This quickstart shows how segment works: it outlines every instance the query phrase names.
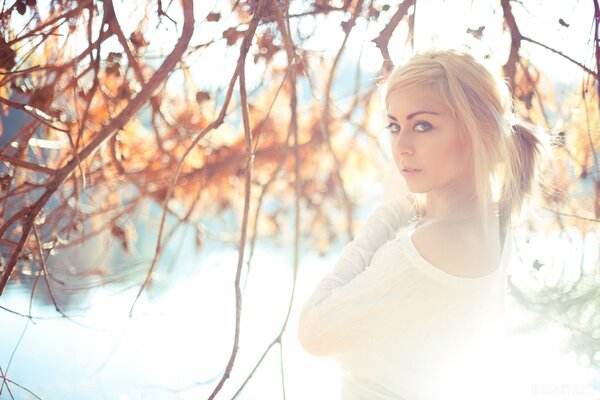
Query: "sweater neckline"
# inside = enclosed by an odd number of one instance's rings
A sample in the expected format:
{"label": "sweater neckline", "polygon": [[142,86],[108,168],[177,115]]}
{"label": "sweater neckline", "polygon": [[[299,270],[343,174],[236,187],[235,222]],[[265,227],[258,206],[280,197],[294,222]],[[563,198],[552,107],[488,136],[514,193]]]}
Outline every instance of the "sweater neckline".
{"label": "sweater neckline", "polygon": [[505,234],[500,260],[497,267],[492,271],[484,275],[474,277],[460,276],[447,272],[433,264],[423,257],[414,244],[412,237],[415,229],[407,226],[401,234],[401,240],[403,241],[411,259],[418,268],[435,278],[451,284],[457,284],[462,286],[477,285],[497,280],[498,276],[505,276],[506,269],[511,249],[511,229],[507,228]]}

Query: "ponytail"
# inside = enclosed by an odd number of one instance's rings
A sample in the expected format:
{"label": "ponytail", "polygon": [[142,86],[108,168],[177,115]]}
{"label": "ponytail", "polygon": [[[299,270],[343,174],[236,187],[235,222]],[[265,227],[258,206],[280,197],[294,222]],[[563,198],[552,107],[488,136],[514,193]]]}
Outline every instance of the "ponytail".
{"label": "ponytail", "polygon": [[501,217],[506,218],[510,216],[520,216],[523,205],[526,199],[534,190],[539,179],[539,165],[545,149],[545,144],[540,137],[535,131],[533,126],[520,122],[512,124],[506,143],[507,160],[506,158],[506,173],[502,190],[502,195],[499,202]]}

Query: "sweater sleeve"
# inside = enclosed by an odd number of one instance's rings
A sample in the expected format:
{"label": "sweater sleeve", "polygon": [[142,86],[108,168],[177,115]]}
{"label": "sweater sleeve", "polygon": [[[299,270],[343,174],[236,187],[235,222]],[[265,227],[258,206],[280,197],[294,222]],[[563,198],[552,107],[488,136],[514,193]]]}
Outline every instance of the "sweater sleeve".
{"label": "sweater sleeve", "polygon": [[[315,354],[326,354],[334,351],[341,343],[339,334],[345,322],[345,318],[358,315],[361,308],[369,307],[371,299],[368,293],[373,284],[373,280],[382,278],[376,276],[378,272],[368,268],[374,255],[382,246],[396,235],[400,227],[406,225],[414,214],[414,209],[401,200],[397,200],[379,206],[366,222],[356,235],[355,239],[345,246],[331,273],[323,278],[305,304],[300,315],[298,335],[301,344],[308,351]],[[345,330],[349,336],[351,331]]]}

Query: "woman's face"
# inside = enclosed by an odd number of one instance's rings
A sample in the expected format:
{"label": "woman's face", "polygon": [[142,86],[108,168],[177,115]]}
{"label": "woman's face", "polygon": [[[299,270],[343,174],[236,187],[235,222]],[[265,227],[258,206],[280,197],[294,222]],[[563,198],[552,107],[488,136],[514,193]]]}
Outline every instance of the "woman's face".
{"label": "woman's face", "polygon": [[410,190],[416,193],[425,193],[433,191],[444,192],[464,189],[464,184],[472,181],[470,155],[467,146],[461,142],[458,124],[450,109],[421,86],[414,86],[391,93],[388,106],[388,126],[394,158],[399,171],[403,175]]}

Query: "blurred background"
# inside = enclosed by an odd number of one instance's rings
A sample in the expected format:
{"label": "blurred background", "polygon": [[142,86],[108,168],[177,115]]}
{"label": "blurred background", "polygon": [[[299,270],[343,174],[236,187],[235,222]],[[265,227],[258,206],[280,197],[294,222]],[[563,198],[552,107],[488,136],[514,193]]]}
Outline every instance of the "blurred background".
{"label": "blurred background", "polygon": [[408,193],[393,167],[382,101],[382,84],[393,66],[405,62],[414,52],[434,48],[453,48],[470,52],[493,71],[504,76],[516,100],[515,114],[539,126],[551,145],[551,159],[544,167],[541,183],[516,230],[508,280],[509,337],[506,345],[507,365],[498,367],[515,399],[600,399],[600,171],[598,156],[600,145],[600,9],[598,0],[530,1],[488,0],[404,0],[241,0],[173,1],[17,0],[2,3],[0,17],[0,399],[339,399],[339,377],[333,363],[307,355],[296,342],[297,311],[321,277],[331,269],[340,250],[380,201]]}

